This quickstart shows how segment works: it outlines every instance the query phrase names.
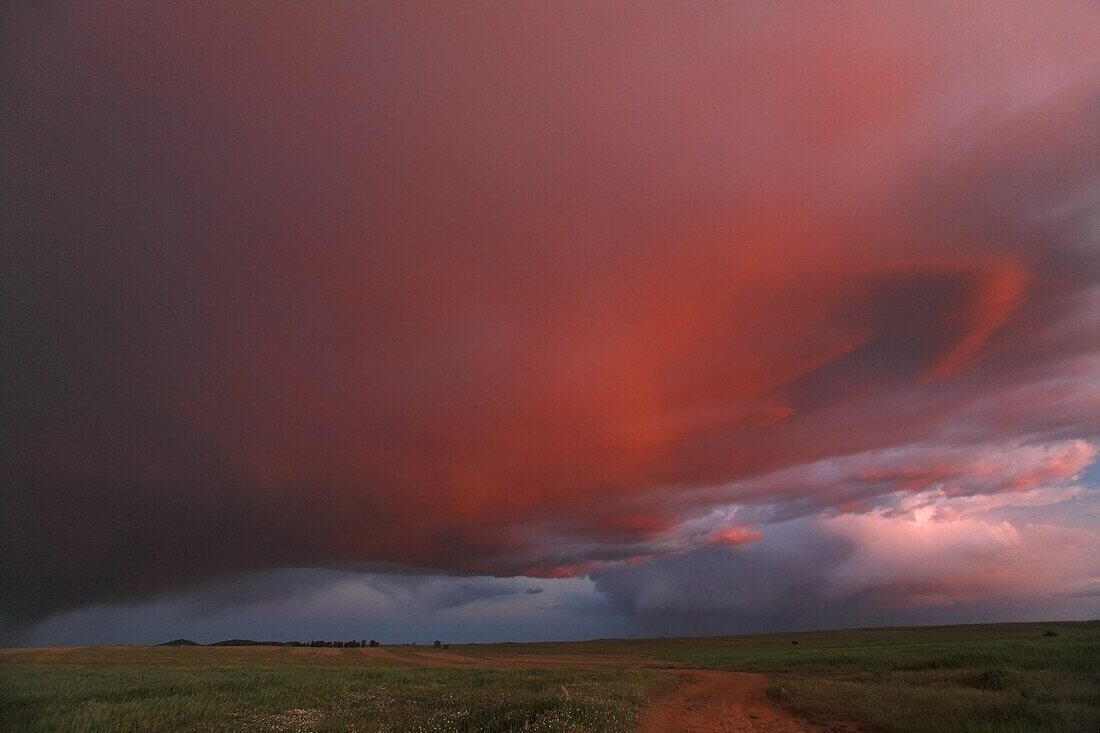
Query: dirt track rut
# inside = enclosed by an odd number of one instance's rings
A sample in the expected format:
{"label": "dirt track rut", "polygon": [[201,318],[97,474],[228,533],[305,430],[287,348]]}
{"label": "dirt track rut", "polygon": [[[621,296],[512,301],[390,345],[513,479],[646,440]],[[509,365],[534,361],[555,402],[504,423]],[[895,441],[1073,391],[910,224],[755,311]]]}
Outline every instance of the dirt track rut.
{"label": "dirt track rut", "polygon": [[681,677],[679,685],[650,704],[641,717],[638,728],[638,733],[802,733],[827,730],[798,720],[772,703],[766,694],[768,680],[762,675],[727,671],[707,670],[683,670],[675,673]]}

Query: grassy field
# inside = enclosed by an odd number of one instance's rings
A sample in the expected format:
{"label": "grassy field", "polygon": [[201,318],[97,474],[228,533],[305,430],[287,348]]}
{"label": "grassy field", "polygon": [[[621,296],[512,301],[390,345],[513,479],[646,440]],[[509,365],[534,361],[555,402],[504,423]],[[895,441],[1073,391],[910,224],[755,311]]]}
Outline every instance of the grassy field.
{"label": "grassy field", "polygon": [[853,722],[869,733],[1018,733],[1042,731],[1052,733],[1100,733],[1100,622],[1004,624],[853,630],[702,638],[600,641],[569,645],[537,644],[515,646],[512,652],[539,655],[567,647],[586,655],[640,655],[682,666],[766,673],[771,681],[770,695],[784,707],[805,718],[822,723]]}
{"label": "grassy field", "polygon": [[786,707],[805,717],[822,721],[851,720],[869,731],[927,733],[966,731],[977,733],[1020,733],[1032,731],[1100,733],[1100,624],[1029,624],[868,630],[717,639],[706,643],[665,641],[654,655],[688,665],[762,672],[772,679],[771,695]]}
{"label": "grassy field", "polygon": [[7,650],[0,653],[0,730],[128,731],[132,730],[629,731],[645,702],[668,682],[662,667],[681,666],[760,672],[769,676],[772,696],[787,709],[818,722],[852,721],[870,733],[939,731],[1089,733],[1100,731],[1100,623],[1058,623],[864,630],[690,639],[619,640],[546,644],[456,645],[444,652],[410,646],[338,650],[273,647],[217,648],[189,647],[161,648],[124,647],[57,650]]}
{"label": "grassy field", "polygon": [[[603,669],[529,669],[512,670],[402,667],[346,656],[237,653],[235,649],[174,649],[168,654],[157,654],[160,650],[102,649],[82,652],[77,659],[44,659],[36,654],[21,654],[7,660],[0,675],[0,729],[15,731],[376,731],[628,731],[658,678],[653,672],[622,667]],[[201,656],[202,660],[188,659],[180,666],[166,666],[178,658]]]}

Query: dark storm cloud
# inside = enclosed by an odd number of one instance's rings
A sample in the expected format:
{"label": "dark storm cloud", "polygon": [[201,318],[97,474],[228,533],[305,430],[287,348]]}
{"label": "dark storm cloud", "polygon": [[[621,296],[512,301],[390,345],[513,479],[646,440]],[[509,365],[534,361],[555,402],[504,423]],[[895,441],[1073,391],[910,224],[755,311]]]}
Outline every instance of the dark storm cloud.
{"label": "dark storm cloud", "polygon": [[460,578],[445,579],[413,575],[377,575],[368,578],[366,582],[372,587],[392,598],[403,600],[407,605],[430,610],[439,610],[459,608],[470,604],[519,594],[521,589],[511,582],[482,578],[464,580]]}
{"label": "dark storm cloud", "polygon": [[636,620],[641,628],[654,634],[718,633],[736,630],[757,631],[843,624],[852,604],[848,599],[830,597],[831,590],[824,576],[846,558],[851,550],[843,540],[825,537],[811,529],[808,534],[791,537],[793,541],[779,548],[771,544],[740,548],[705,548],[686,554],[658,558],[644,565],[617,567],[592,573],[598,590],[605,594],[616,611]]}
{"label": "dark storm cloud", "polygon": [[[766,589],[782,558],[754,548],[767,523],[847,512],[902,512],[904,494],[992,495],[1063,486],[1093,460],[1100,422],[1097,393],[1100,191],[1100,10],[1085,4],[882,4],[573,8],[445,3],[193,4],[9,3],[3,7],[0,91],[0,334],[0,615],[19,624],[86,604],[138,599],[283,567],[393,566],[462,574],[569,576],[640,558],[730,566],[775,605],[813,596],[827,566]],[[489,582],[438,591],[412,578],[386,587],[434,608],[457,608],[519,591]],[[599,586],[633,612],[644,612],[621,587],[641,569],[602,574]],[[1088,537],[1045,533],[1038,540],[1079,548]],[[726,603],[749,624],[766,610]],[[1017,480],[997,481],[981,469],[991,461]]]}
{"label": "dark storm cloud", "polygon": [[[532,598],[522,593],[523,581],[482,578],[421,577],[411,584],[380,573],[313,568],[240,575],[233,584],[207,584],[178,593],[119,605],[94,605],[59,614],[36,626],[7,632],[1,640],[6,645],[37,645],[155,643],[182,636],[203,643],[235,638],[286,640],[372,638],[388,643],[430,643],[437,638],[450,642],[519,640],[535,638],[568,639],[583,636],[622,635],[630,630],[623,619],[579,608],[579,599],[598,600],[590,582],[576,578],[546,582],[544,593]],[[455,604],[445,602],[460,585],[467,588],[459,593],[471,599],[470,589],[483,585],[496,590],[469,603]],[[556,608],[545,608],[535,604],[549,601]],[[516,592],[500,593],[510,583]]]}

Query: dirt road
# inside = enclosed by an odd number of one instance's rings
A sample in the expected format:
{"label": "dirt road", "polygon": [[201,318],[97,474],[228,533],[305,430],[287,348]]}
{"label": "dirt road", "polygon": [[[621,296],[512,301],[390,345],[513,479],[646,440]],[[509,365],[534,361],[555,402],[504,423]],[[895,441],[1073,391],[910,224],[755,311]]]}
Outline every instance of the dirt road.
{"label": "dirt road", "polygon": [[641,733],[847,733],[857,729],[844,725],[825,727],[797,719],[773,703],[766,695],[768,680],[764,675],[719,670],[669,669],[667,664],[637,655],[508,654],[495,650],[491,654],[480,651],[467,652],[413,647],[358,648],[361,655],[415,667],[447,667],[508,669],[521,668],[658,667],[678,677],[679,684],[654,700],[642,714],[637,730]]}
{"label": "dirt road", "polygon": [[647,708],[639,722],[638,733],[804,733],[824,729],[797,720],[773,704],[766,695],[767,679],[761,675],[726,671],[704,670],[685,670],[676,672],[682,679],[677,687],[657,699]]}

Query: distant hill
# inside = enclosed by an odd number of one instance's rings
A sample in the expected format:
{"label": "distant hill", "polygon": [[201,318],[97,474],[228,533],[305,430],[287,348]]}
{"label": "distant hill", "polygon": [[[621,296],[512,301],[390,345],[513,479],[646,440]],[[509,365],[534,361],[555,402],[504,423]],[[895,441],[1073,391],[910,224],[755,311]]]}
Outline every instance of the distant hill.
{"label": "distant hill", "polygon": [[159,644],[156,646],[201,646],[198,643],[188,639],[181,638]]}

